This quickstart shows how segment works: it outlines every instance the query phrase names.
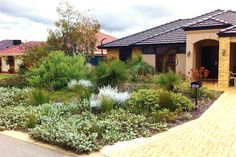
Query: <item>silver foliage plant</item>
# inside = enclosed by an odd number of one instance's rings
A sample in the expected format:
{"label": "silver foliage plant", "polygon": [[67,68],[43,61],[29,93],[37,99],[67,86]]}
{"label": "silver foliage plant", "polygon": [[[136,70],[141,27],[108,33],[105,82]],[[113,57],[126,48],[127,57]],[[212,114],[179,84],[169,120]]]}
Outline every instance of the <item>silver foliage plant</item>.
{"label": "silver foliage plant", "polygon": [[27,105],[29,101],[29,96],[31,89],[27,88],[23,89],[13,88],[15,87],[11,88],[6,88],[0,87],[0,107],[8,106],[12,106]]}
{"label": "silver foliage plant", "polygon": [[120,106],[121,105],[125,102],[130,98],[130,92],[129,94],[126,90],[126,92],[119,92],[117,87],[114,88],[109,85],[108,86],[104,86],[100,88],[99,89],[99,93],[97,95],[93,94],[90,98],[90,107],[93,108],[100,108],[101,104],[101,100],[103,97],[107,97],[113,100],[116,104],[116,105]]}
{"label": "silver foliage plant", "polygon": [[82,79],[78,81],[74,79],[68,82],[68,89],[72,90],[73,89],[74,89],[76,85],[79,85],[85,88],[88,88],[93,86],[93,85],[90,80],[84,80]]}

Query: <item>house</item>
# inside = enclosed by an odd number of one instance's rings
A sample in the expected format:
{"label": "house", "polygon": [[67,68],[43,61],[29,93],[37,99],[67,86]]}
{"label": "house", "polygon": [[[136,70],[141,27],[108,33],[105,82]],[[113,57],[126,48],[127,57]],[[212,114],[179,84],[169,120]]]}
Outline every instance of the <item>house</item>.
{"label": "house", "polygon": [[228,87],[230,80],[230,71],[236,72],[236,12],[231,10],[218,10],[213,11],[193,18],[181,19],[158,26],[108,43],[102,46],[107,49],[107,57],[119,59],[125,61],[138,55],[142,55],[145,61],[154,67],[158,71],[160,72],[164,69],[168,68],[181,73],[187,78],[191,77],[191,69],[198,69],[201,65],[210,70],[209,79],[217,81],[219,86]]}
{"label": "house", "polygon": [[102,44],[105,44],[112,41],[116,40],[117,38],[114,37],[104,33],[100,32],[99,31],[96,35],[97,42],[96,43],[96,52],[95,50],[94,54],[99,56],[102,55],[102,51],[105,56],[107,54],[107,50],[105,49],[98,49],[97,47]]}
{"label": "house", "polygon": [[[21,57],[24,53],[27,46],[39,46],[44,44],[44,42],[33,41],[24,43],[21,42],[21,40],[2,40],[4,41],[0,41],[0,72],[5,73],[14,73],[19,69],[19,65],[22,63]],[[102,42],[103,44],[109,42],[116,40],[116,38],[108,35],[101,32],[98,32],[96,35],[97,41],[96,46],[100,45]],[[96,63],[98,62],[98,57],[101,57],[102,55],[106,55],[106,49],[100,50],[102,49],[96,49],[95,53],[94,51],[95,57],[96,58],[92,61]]]}
{"label": "house", "polygon": [[29,42],[23,44],[20,40],[2,40],[4,41],[0,41],[0,72],[5,73],[14,73],[19,69],[19,65],[22,63],[21,56],[24,54],[26,45],[27,46],[31,46],[40,45],[43,43],[41,42],[37,42],[33,41]]}

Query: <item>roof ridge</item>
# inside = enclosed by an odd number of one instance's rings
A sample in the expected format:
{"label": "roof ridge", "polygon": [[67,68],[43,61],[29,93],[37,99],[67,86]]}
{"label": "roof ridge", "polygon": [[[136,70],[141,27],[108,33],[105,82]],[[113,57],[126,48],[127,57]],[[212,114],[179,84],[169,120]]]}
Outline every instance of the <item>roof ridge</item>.
{"label": "roof ridge", "polygon": [[221,30],[220,32],[224,32],[232,29],[236,27],[236,25],[233,25],[229,27]]}
{"label": "roof ridge", "polygon": [[210,18],[219,22],[221,22],[227,24],[231,24],[231,23],[222,19],[216,18],[214,17]]}
{"label": "roof ridge", "polygon": [[202,22],[209,19],[213,18],[215,16],[220,15],[228,11],[223,10],[222,12],[214,14],[215,15],[211,15],[203,18],[196,21],[194,21],[183,26],[183,27],[187,27],[198,23],[201,22]]}
{"label": "roof ridge", "polygon": [[[219,9],[217,9],[215,10],[204,14],[191,18],[188,19],[193,19],[198,18],[202,16],[204,16],[213,12],[218,11],[222,11],[220,13],[224,12],[226,10]],[[217,13],[216,12],[216,14],[217,14]],[[214,15],[213,14],[213,16],[214,16]]]}
{"label": "roof ridge", "polygon": [[[185,25],[176,27],[173,28],[158,34],[156,34],[150,37],[143,39],[139,41],[135,42],[132,44],[130,45],[133,45],[137,43],[141,42],[145,40],[147,40],[160,35],[173,31],[183,27],[185,27]],[[193,24],[186,24],[187,26],[186,27],[197,23],[200,22],[204,21],[211,18],[212,16],[216,16],[224,13],[225,12],[227,11],[223,10],[222,11],[222,12],[214,14],[214,15],[209,16],[205,18],[202,18],[201,21],[194,21]],[[203,16],[202,14],[201,16]]]}

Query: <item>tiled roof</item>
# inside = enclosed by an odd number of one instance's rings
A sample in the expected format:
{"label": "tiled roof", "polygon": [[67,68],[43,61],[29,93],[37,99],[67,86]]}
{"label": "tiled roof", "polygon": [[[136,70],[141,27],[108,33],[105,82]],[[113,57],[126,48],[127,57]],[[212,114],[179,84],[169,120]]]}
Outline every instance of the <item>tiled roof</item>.
{"label": "tiled roof", "polygon": [[185,43],[186,39],[184,30],[180,28],[178,29],[177,29],[170,31],[166,33],[161,34],[151,38],[135,43],[135,45],[147,45],[151,44],[153,45],[160,44],[177,43]]}
{"label": "tiled roof", "polygon": [[227,10],[229,11],[224,12],[226,13],[220,14],[214,17],[215,18],[226,21],[234,25],[236,25],[236,12],[231,10]]}
{"label": "tiled roof", "polygon": [[11,47],[13,44],[13,40],[3,40],[1,41],[0,42],[0,50],[1,50]]}
{"label": "tiled roof", "polygon": [[30,41],[32,42],[25,43],[24,45],[20,44],[22,45],[11,46],[10,48],[3,49],[5,50],[0,50],[0,55],[20,55],[24,53],[25,47],[26,46],[36,46],[41,45],[44,43],[42,42]]}
{"label": "tiled roof", "polygon": [[21,44],[21,40],[4,40],[0,41],[0,50],[2,50],[12,47],[12,46]]}
{"label": "tiled roof", "polygon": [[182,19],[178,20],[159,26],[140,32],[120,39],[114,41],[103,45],[104,48],[121,47],[125,47],[139,45],[148,45],[168,43],[186,43],[185,34],[183,27],[186,27],[194,25],[205,25],[208,23],[215,26],[218,24],[222,25],[223,24],[232,24],[236,23],[236,12],[230,10],[228,11],[220,10],[216,10],[194,18],[186,19]]}

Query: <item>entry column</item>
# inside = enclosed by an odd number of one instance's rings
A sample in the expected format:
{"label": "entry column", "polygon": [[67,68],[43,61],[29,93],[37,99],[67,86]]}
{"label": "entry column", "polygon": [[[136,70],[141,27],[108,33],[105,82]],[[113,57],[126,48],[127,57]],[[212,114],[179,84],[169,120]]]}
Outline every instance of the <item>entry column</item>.
{"label": "entry column", "polygon": [[229,87],[229,78],[230,62],[230,37],[220,37],[219,40],[219,66],[218,81],[218,85],[221,87]]}

